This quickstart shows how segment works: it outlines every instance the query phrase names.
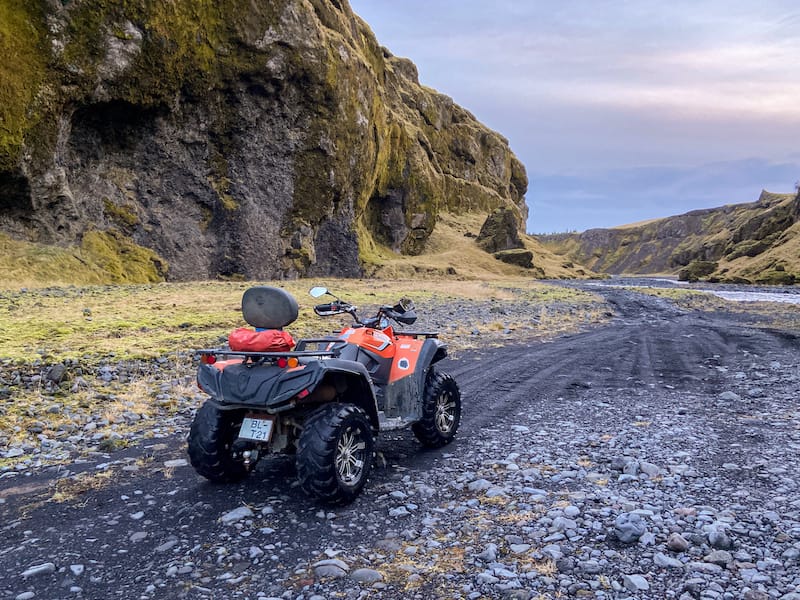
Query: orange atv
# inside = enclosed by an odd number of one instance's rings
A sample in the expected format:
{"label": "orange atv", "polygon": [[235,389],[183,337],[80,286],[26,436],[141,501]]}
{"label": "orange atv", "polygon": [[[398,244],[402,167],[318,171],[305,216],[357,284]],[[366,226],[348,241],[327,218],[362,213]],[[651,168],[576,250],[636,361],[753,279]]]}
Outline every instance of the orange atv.
{"label": "orange atv", "polygon": [[446,347],[433,332],[395,330],[389,321],[411,326],[416,320],[413,303],[404,299],[394,306],[381,306],[373,318],[359,319],[356,307],[334,296],[324,287],[314,287],[310,293],[315,299],[328,294],[335,300],[314,307],[317,316],[351,314],[355,324],[344,328],[337,336],[301,340],[291,350],[291,337],[281,329],[296,320],[299,311],[296,300],[283,289],[261,286],[248,289],[241,300],[244,320],[260,331],[238,330],[229,338],[230,348],[199,350],[198,386],[210,396],[196,414],[188,438],[188,452],[195,471],[213,482],[234,482],[248,475],[262,455],[273,453],[295,453],[298,478],[304,491],[328,503],[345,503],[354,499],[364,486],[372,466],[375,436],[381,431],[410,426],[422,445],[435,449],[451,442],[460,424],[461,400],[459,388],[452,376],[435,370],[434,365],[447,355]]}

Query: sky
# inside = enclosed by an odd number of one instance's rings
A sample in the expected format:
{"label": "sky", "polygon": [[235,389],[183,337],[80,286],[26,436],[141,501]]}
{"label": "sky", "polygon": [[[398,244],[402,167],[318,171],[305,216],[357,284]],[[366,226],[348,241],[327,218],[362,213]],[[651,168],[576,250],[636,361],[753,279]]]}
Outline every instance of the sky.
{"label": "sky", "polygon": [[761,190],[790,194],[800,179],[800,6],[793,0],[657,0],[568,0],[563,2],[535,0],[349,0],[353,10],[369,24],[381,44],[397,56],[409,57],[418,67],[421,83],[450,96],[485,124],[505,136],[528,172],[528,233],[547,233],[616,226],[698,209],[757,200]]}

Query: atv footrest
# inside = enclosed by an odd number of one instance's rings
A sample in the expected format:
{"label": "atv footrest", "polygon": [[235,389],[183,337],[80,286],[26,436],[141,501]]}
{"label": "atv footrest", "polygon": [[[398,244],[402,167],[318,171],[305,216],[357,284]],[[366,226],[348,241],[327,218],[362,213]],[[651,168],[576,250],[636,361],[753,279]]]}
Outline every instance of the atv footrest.
{"label": "atv footrest", "polygon": [[413,421],[400,417],[394,417],[390,418],[386,417],[383,411],[379,411],[379,425],[381,431],[389,431],[402,429],[408,426]]}

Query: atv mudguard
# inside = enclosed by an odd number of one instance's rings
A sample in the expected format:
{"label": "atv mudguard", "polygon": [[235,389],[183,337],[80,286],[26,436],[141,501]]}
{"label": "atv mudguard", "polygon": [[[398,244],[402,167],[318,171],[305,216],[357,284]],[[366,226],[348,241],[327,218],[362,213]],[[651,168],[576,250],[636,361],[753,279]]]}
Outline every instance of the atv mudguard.
{"label": "atv mudguard", "polygon": [[[366,369],[361,363],[333,358],[323,360],[313,359],[301,359],[301,368],[287,369],[274,365],[249,363],[244,361],[226,365],[223,370],[211,365],[201,363],[198,373],[198,385],[211,397],[210,401],[220,410],[249,409],[275,414],[294,409],[299,403],[314,402],[317,398],[315,392],[326,386],[339,397],[339,401],[350,403],[361,407],[367,414],[373,427],[377,429],[379,425],[377,403],[372,382]],[[285,353],[290,356],[294,353]]]}
{"label": "atv mudguard", "polygon": [[429,337],[423,343],[417,359],[414,372],[410,375],[388,384],[383,393],[384,397],[383,408],[387,418],[401,418],[406,422],[414,422],[421,419],[427,377],[432,365],[446,357],[447,353],[445,344],[437,338]]}

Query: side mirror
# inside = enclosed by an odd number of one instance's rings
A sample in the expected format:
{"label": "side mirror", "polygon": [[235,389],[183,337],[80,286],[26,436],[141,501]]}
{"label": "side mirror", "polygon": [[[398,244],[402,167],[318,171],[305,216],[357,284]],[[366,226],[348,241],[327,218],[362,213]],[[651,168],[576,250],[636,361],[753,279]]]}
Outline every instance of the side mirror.
{"label": "side mirror", "polygon": [[309,292],[310,295],[315,298],[318,298],[329,293],[328,288],[320,286],[314,286]]}

